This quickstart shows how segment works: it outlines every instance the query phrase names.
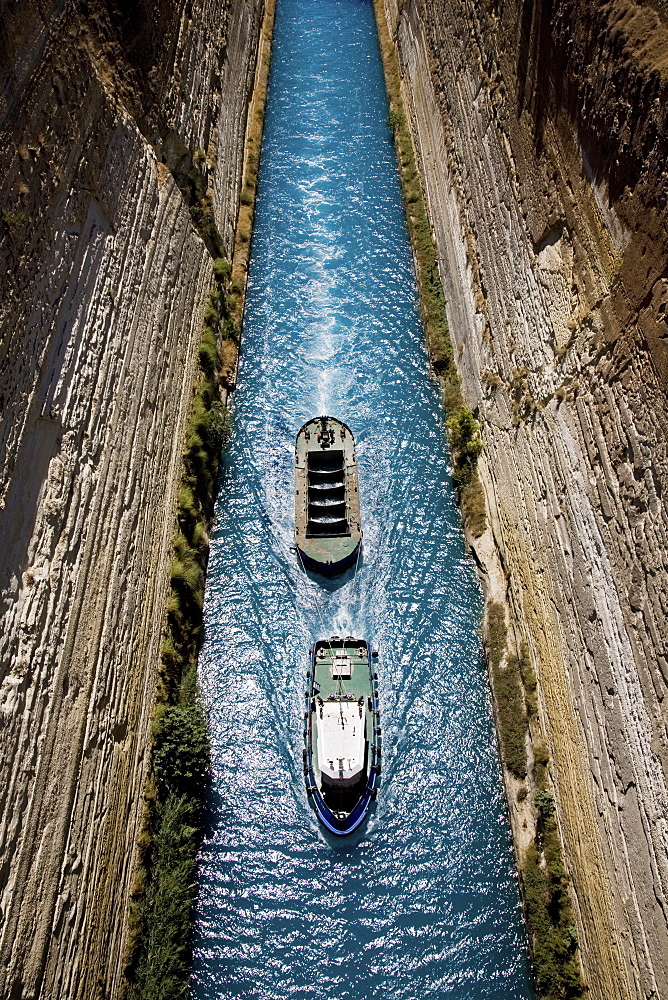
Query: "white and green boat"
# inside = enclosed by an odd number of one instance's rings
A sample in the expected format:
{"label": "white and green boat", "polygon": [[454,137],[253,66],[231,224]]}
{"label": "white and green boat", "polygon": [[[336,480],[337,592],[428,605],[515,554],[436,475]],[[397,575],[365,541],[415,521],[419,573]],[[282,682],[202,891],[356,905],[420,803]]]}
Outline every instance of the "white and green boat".
{"label": "white and green boat", "polygon": [[345,424],[335,418],[323,416],[307,421],[297,435],[295,451],[295,543],[304,568],[327,575],[336,574],[355,564],[359,556],[362,536],[354,435]]}
{"label": "white and green boat", "polygon": [[307,790],[319,819],[331,833],[341,836],[352,833],[363,821],[371,803],[376,797],[381,770],[381,733],[375,660],[378,654],[370,651],[368,644],[364,639],[334,637],[316,641],[310,651],[310,665],[306,695],[304,765]]}

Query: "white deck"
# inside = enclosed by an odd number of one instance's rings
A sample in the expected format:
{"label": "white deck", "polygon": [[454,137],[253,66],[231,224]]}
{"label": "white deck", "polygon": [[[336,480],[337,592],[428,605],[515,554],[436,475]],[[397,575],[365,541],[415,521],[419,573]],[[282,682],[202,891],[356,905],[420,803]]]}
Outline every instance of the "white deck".
{"label": "white deck", "polygon": [[349,781],[362,770],[364,763],[365,739],[364,735],[365,713],[363,709],[361,719],[358,702],[329,702],[325,701],[322,706],[322,718],[320,714],[320,705],[316,706],[317,747],[320,770],[331,779],[341,781]]}

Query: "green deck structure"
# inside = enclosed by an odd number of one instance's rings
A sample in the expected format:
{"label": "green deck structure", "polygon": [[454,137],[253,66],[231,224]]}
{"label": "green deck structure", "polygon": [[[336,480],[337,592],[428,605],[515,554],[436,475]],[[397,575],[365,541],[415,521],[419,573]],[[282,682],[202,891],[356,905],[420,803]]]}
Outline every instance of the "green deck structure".
{"label": "green deck structure", "polygon": [[335,636],[328,640],[318,640],[312,649],[307,696],[305,764],[308,789],[319,817],[331,832],[341,835],[349,833],[363,821],[370,803],[375,797],[380,772],[381,738],[374,658],[365,640]]}

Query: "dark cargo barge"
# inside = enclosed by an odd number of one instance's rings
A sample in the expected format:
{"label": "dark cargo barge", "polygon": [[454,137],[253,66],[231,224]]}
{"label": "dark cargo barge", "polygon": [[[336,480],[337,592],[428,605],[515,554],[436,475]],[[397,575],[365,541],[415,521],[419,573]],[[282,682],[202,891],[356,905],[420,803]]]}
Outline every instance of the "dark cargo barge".
{"label": "dark cargo barge", "polygon": [[353,434],[345,424],[335,418],[323,416],[307,421],[297,435],[295,451],[295,543],[301,560],[305,568],[328,575],[339,573],[355,564],[359,556],[362,538],[355,445]]}

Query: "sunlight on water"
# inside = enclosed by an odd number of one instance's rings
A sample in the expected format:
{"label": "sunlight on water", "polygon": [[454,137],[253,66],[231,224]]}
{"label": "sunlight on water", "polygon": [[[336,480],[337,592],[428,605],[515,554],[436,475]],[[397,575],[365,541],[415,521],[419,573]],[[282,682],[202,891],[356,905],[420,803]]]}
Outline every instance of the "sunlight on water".
{"label": "sunlight on water", "polygon": [[[225,458],[209,568],[201,674],[212,726],[214,769],[210,824],[201,859],[193,996],[200,998],[422,998],[520,998],[530,996],[517,889],[477,630],[481,599],[463,544],[449,477],[437,388],[429,378],[401,205],[372,9],[368,0],[279,0],[233,441]],[[335,633],[364,635],[378,649],[384,746],[382,786],[374,812],[358,834],[341,842],[326,838],[309,807],[302,775],[302,709],[308,646],[315,638]],[[323,412],[349,423],[357,442],[365,552],[356,576],[322,585],[300,572],[293,550],[293,445],[301,424]]]}

